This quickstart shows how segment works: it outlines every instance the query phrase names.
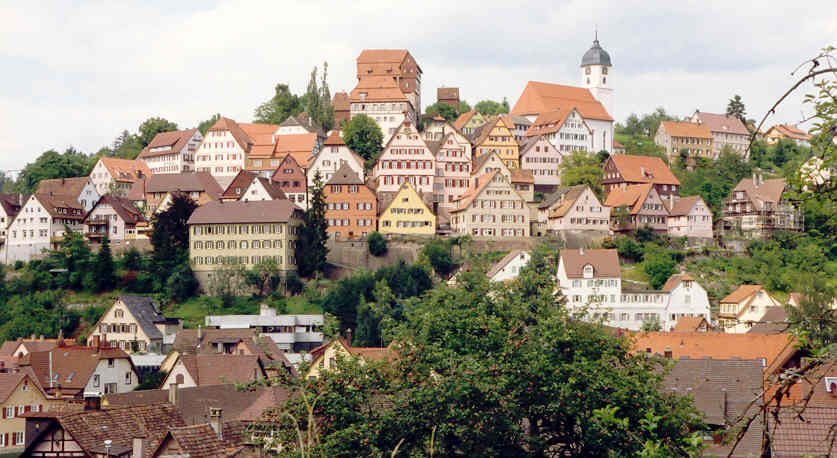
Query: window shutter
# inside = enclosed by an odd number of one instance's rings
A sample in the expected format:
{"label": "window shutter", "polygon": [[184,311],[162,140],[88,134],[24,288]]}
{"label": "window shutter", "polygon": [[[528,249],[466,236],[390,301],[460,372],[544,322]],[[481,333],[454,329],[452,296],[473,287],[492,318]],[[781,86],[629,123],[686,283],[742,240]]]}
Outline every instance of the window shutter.
{"label": "window shutter", "polygon": [[29,412],[31,411],[31,407],[30,405],[26,405],[24,409],[24,412]]}
{"label": "window shutter", "polygon": [[6,408],[4,408],[0,409],[1,411],[2,409],[2,418],[5,419],[6,417]]}
{"label": "window shutter", "polygon": [[5,436],[5,440],[4,442],[7,446],[10,445],[9,440],[9,433],[5,433],[4,438]]}

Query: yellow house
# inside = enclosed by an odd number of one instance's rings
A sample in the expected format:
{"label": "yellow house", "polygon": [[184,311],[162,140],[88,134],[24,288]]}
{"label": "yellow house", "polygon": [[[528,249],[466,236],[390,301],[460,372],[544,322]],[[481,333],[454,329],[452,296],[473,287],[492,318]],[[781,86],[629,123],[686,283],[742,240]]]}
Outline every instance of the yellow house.
{"label": "yellow house", "polygon": [[404,182],[390,203],[381,213],[379,219],[379,233],[387,234],[434,235],[436,231],[436,216],[423,200],[414,187],[408,182]]}
{"label": "yellow house", "polygon": [[376,361],[391,360],[394,355],[393,351],[388,347],[352,347],[346,338],[338,338],[326,344],[312,350],[312,363],[306,375],[309,378],[318,378],[322,372],[333,369],[337,366],[337,362],[339,358],[349,359],[355,356],[359,357],[361,362],[373,360]]}
{"label": "yellow house", "polygon": [[519,168],[519,146],[514,137],[514,126],[507,126],[505,121],[502,117],[498,116],[493,118],[477,132],[473,149],[475,157],[488,153],[495,152],[509,168]]}
{"label": "yellow house", "polygon": [[49,410],[47,397],[33,377],[26,370],[20,370],[16,372],[0,373],[0,415],[0,455],[9,449],[22,449],[25,445],[26,419],[21,417],[24,413],[45,411]]}
{"label": "yellow house", "polygon": [[488,122],[488,119],[482,114],[474,110],[461,114],[454,122],[453,127],[463,135],[472,135],[474,131]]}

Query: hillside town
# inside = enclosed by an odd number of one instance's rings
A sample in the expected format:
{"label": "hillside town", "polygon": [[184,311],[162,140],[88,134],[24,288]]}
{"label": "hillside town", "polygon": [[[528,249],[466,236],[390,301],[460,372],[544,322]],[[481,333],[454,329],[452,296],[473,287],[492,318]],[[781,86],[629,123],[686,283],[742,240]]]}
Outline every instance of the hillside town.
{"label": "hillside town", "polygon": [[600,456],[624,446],[615,456],[833,456],[833,425],[837,423],[837,356],[831,354],[837,335],[831,175],[837,132],[784,122],[766,127],[747,117],[734,97],[725,111],[696,109],[679,117],[661,112],[618,122],[614,117],[621,90],[619,66],[597,34],[591,44],[578,42],[577,81],[545,82],[535,73],[513,101],[467,104],[468,86],[424,88],[421,57],[406,49],[357,49],[354,89],[330,95],[325,82],[294,110],[252,120],[217,115],[203,125],[183,129],[164,123],[133,153],[76,154],[91,162],[84,173],[33,174],[34,162],[0,194],[0,261],[3,265],[0,366],[0,456],[73,457],[439,456]]}

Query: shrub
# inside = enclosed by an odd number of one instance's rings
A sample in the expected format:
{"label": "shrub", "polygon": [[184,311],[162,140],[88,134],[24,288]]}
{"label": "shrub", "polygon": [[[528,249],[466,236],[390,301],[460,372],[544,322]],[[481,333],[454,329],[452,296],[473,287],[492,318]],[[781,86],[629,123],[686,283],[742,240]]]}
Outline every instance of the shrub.
{"label": "shrub", "polygon": [[377,232],[373,232],[367,237],[368,246],[370,254],[377,257],[385,255],[388,251],[387,242],[385,238],[381,234]]}

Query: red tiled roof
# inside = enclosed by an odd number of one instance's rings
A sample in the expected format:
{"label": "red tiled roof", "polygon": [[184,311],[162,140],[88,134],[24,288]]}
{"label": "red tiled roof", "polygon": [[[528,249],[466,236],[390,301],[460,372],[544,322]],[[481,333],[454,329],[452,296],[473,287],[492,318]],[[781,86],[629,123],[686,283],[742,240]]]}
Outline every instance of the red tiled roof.
{"label": "red tiled roof", "polygon": [[566,120],[573,111],[576,111],[574,107],[569,109],[560,109],[540,114],[533,124],[529,128],[524,135],[528,137],[543,135],[559,132]]}
{"label": "red tiled roof", "polygon": [[77,177],[75,178],[69,178],[49,179],[41,180],[38,184],[35,194],[48,194],[69,196],[76,200],[80,196],[86,184],[90,181],[88,177]]}
{"label": "red tiled roof", "polygon": [[722,299],[721,298],[720,303],[737,304],[749,298],[760,291],[763,290],[763,286],[759,285],[740,285],[737,289]]}
{"label": "red tiled roof", "polygon": [[[394,78],[389,76],[366,76],[358,81],[357,86],[353,89],[349,95],[350,102],[403,102],[408,100],[397,84]],[[365,97],[361,96],[365,93]]]}
{"label": "red tiled roof", "polygon": [[218,434],[211,425],[205,423],[201,424],[179,427],[171,427],[166,437],[159,442],[161,447],[166,440],[171,439],[177,443],[179,447],[179,454],[194,458],[211,458],[227,456],[230,444],[218,438]]}
{"label": "red tiled roof", "polygon": [[73,346],[60,346],[47,351],[29,353],[21,359],[20,365],[31,367],[40,384],[45,387],[51,386],[50,379],[50,373],[54,378],[53,385],[59,382],[63,392],[71,395],[84,389],[88,381],[92,375],[100,359],[126,359],[130,361],[129,355],[120,349]]}
{"label": "red tiled roof", "polygon": [[[185,130],[158,133],[146,147],[142,151],[136,159],[141,159],[163,155],[181,151],[198,130],[194,128]],[[161,148],[168,147],[167,149],[152,152],[151,149]]]}
{"label": "red tiled roof", "polygon": [[510,114],[519,115],[535,115],[560,109],[568,110],[575,107],[584,118],[608,121],[614,121],[611,116],[600,102],[595,99],[589,89],[541,82],[529,81]]}
{"label": "red tiled roof", "polygon": [[809,406],[802,411],[798,408],[787,406],[779,408],[778,415],[767,414],[768,427],[771,432],[770,452],[773,457],[830,456],[834,456],[836,450],[833,443],[834,427],[837,422],[837,407],[817,407]]}
{"label": "red tiled roof", "polygon": [[264,370],[261,365],[258,355],[197,354],[181,354],[180,360],[198,386],[238,383],[248,383],[265,376]]}
{"label": "red tiled roof", "polygon": [[563,260],[565,272],[568,278],[584,278],[584,267],[589,264],[593,266],[595,277],[610,278],[621,278],[621,273],[617,250],[613,249],[586,249],[582,250],[574,249],[565,249],[560,251],[560,259]]}
{"label": "red tiled roof", "polygon": [[687,317],[685,316],[680,318],[670,332],[697,332],[704,324],[708,329],[709,325],[704,316],[691,317]]}
{"label": "red tiled roof", "polygon": [[236,189],[240,189],[242,193],[248,188],[257,175],[251,171],[241,170],[234,178],[221,195],[221,199],[234,199],[236,200],[241,197],[241,193],[236,193]]}
{"label": "red tiled roof", "polygon": [[606,199],[604,206],[613,208],[626,206],[631,207],[630,214],[634,215],[639,213],[650,192],[653,188],[653,184],[649,183],[628,186],[624,189],[618,187],[611,190]]}
{"label": "red tiled roof", "polygon": [[534,184],[535,181],[532,170],[528,169],[514,168],[510,168],[510,181],[513,183],[529,183]]}
{"label": "red tiled roof", "polygon": [[637,183],[672,184],[680,185],[679,181],[661,158],[657,157],[620,154],[614,154],[609,157],[625,181]]}
{"label": "red tiled roof", "polygon": [[662,125],[666,133],[671,136],[697,138],[711,139],[712,135],[708,127],[704,124],[685,122],[662,121]]}
{"label": "red tiled roof", "polygon": [[732,191],[744,191],[756,209],[760,210],[764,208],[764,202],[778,203],[781,202],[782,196],[786,187],[786,180],[782,178],[764,180],[756,188],[752,178],[743,178]]}
{"label": "red tiled roof", "polygon": [[767,135],[775,129],[777,131],[783,136],[791,139],[800,140],[809,140],[813,137],[811,135],[799,129],[794,126],[786,124],[779,124],[770,128],[765,135]]}
{"label": "red tiled roof", "polygon": [[342,146],[346,145],[346,144],[339,132],[340,131],[334,130],[330,134],[326,139],[323,146]]}
{"label": "red tiled roof", "polygon": [[682,197],[674,201],[674,205],[672,206],[669,200],[663,200],[669,211],[670,216],[687,216],[698,203],[703,203],[705,207],[706,205],[701,196],[691,196],[689,197]]}
{"label": "red tiled roof", "polygon": [[345,92],[336,92],[333,97],[332,102],[332,106],[335,111],[347,111],[350,109],[349,100],[349,95]]}
{"label": "red tiled roof", "polygon": [[476,111],[472,110],[462,114],[454,121],[453,126],[457,131],[461,131],[462,129],[476,112]]}
{"label": "red tiled roof", "polygon": [[85,217],[84,222],[89,222],[89,218],[95,208],[102,204],[110,205],[121,219],[127,224],[132,224],[145,223],[147,221],[143,214],[133,203],[130,199],[111,195],[106,195],[101,197],[91,210]]}
{"label": "red tiled roof", "polygon": [[[575,185],[573,187],[562,189],[549,196],[545,199],[545,203],[551,201],[546,207],[547,208],[553,205],[561,199],[563,199],[561,205],[554,209],[549,213],[548,218],[559,218],[564,216],[569,210],[573,208],[575,201],[582,195],[584,191],[588,189],[588,185]],[[544,208],[542,203],[541,209]]]}
{"label": "red tiled roof", "polygon": [[662,288],[663,291],[669,292],[676,288],[682,281],[696,281],[691,275],[683,273],[685,274],[676,274],[671,276],[666,282]]}
{"label": "red tiled roof", "polygon": [[114,181],[127,182],[133,182],[143,177],[151,176],[151,172],[147,165],[144,161],[107,157],[101,157],[100,160],[110,174]]}
{"label": "red tiled roof", "polygon": [[211,200],[215,200],[219,199],[223,191],[220,186],[211,174],[207,172],[183,172],[185,173],[165,174],[158,174],[152,175],[145,180],[145,193],[151,193],[156,192],[163,193],[175,191],[192,192],[205,192]]}
{"label": "red tiled roof", "polygon": [[401,63],[406,57],[409,52],[405,49],[364,49],[357,59],[357,63],[362,64],[391,63]]}
{"label": "red tiled roof", "polygon": [[712,132],[726,133],[738,135],[745,135],[750,136],[749,132],[740,119],[734,116],[730,116],[725,114],[715,114],[698,111],[696,114],[699,120]]}

